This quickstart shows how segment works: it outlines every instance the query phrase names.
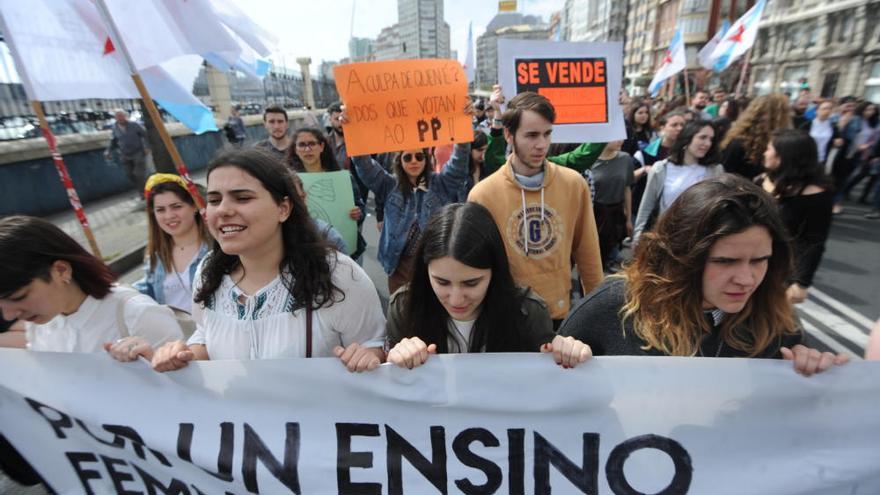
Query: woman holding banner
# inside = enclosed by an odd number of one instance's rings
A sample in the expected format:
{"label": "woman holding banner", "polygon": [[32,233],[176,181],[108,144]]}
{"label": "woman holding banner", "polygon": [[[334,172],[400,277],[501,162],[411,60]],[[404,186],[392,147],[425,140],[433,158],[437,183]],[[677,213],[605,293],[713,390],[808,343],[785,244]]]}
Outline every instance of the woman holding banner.
{"label": "woman holding banner", "polygon": [[28,349],[40,351],[94,353],[109,351],[115,358],[125,361],[131,360],[141,353],[152,353],[153,348],[183,336],[171,310],[132,289],[114,285],[115,276],[108,266],[83,249],[79,243],[53,224],[37,218],[22,216],[11,216],[0,221],[0,309],[5,320],[17,319],[24,327]]}
{"label": "woman holding banner", "polygon": [[376,368],[384,358],[385,321],[375,288],[365,272],[347,256],[332,249],[319,233],[295,187],[290,173],[280,161],[258,149],[231,150],[216,157],[208,167],[207,224],[216,241],[199,268],[196,278],[193,317],[197,324],[196,331],[187,343],[177,341],[160,348],[152,358],[154,368],[159,371],[177,370],[193,359],[260,359],[290,357],[339,357],[351,372]]}
{"label": "woman holding banner", "polygon": [[388,317],[388,341],[393,346],[388,355],[388,360],[400,367],[413,368],[424,364],[430,354],[443,353],[492,352],[553,352],[556,363],[566,368],[573,367],[589,358],[591,354],[590,347],[571,337],[564,338],[555,334],[545,301],[529,289],[516,286],[510,272],[502,237],[489,211],[477,203],[457,203],[445,206],[429,220],[417,250],[412,281],[391,296]]}
{"label": "woman holding banner", "polygon": [[[419,238],[432,214],[445,205],[456,201],[460,190],[464,187],[468,177],[471,154],[471,143],[456,143],[452,155],[440,172],[434,172],[430,150],[426,148],[400,151],[393,157],[391,174],[369,155],[352,157],[352,161],[362,182],[374,193],[377,203],[384,203],[384,221],[379,243],[378,259],[388,276],[389,293],[393,294],[411,278]],[[475,113],[469,99],[464,110],[469,116]],[[341,117],[344,123],[349,121],[344,111]]]}
{"label": "woman holding banner", "polygon": [[682,193],[661,217],[654,230],[645,234],[636,248],[633,261],[618,275],[607,279],[572,311],[560,329],[560,334],[579,338],[589,345],[596,355],[647,355],[776,358],[791,359],[798,374],[811,375],[847,361],[847,356],[821,352],[800,345],[801,335],[795,324],[794,311],[786,296],[793,253],[788,243],[788,235],[772,198],[756,185],[731,173],[697,183]]}

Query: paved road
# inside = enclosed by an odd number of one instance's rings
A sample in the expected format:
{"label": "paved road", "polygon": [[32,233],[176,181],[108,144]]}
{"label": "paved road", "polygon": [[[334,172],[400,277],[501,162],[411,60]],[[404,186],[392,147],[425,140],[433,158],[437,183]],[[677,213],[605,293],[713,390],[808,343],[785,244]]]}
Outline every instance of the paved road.
{"label": "paved road", "polygon": [[865,219],[862,215],[870,210],[867,206],[846,202],[844,213],[834,217],[831,232],[822,261],[814,279],[814,285],[809,292],[808,300],[798,306],[798,311],[810,341],[820,347],[857,356],[862,356],[873,323],[880,315],[880,221]]}

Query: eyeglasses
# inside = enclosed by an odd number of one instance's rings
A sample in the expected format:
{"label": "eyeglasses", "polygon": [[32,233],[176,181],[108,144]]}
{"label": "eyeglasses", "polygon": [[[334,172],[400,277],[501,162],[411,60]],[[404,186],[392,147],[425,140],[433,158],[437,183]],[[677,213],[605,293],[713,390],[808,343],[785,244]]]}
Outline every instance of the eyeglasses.
{"label": "eyeglasses", "polygon": [[420,152],[418,152],[414,154],[410,153],[406,153],[402,155],[402,161],[405,162],[412,162],[414,157],[416,161],[424,161],[425,157],[424,153]]}
{"label": "eyeglasses", "polygon": [[309,149],[317,147],[320,144],[316,141],[309,141],[307,142],[300,142],[296,143],[296,147],[300,149]]}

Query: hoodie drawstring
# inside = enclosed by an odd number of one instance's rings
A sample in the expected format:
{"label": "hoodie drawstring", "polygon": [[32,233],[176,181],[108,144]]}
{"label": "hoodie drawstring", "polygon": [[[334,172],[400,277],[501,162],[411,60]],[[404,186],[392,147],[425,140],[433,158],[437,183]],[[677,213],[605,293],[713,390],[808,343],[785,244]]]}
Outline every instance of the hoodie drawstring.
{"label": "hoodie drawstring", "polygon": [[[528,224],[526,202],[524,189],[520,187],[521,191],[523,218],[523,228],[524,244],[525,256],[528,257],[529,253],[529,239]],[[543,221],[545,214],[544,187],[542,186],[540,190],[541,194],[541,210],[539,222],[539,230],[543,225]]]}

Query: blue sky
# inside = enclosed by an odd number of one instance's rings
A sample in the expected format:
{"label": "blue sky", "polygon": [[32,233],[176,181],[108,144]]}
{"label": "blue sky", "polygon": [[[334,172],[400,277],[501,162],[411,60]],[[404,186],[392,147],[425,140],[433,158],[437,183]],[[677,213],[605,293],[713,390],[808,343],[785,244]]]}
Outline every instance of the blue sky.
{"label": "blue sky", "polygon": [[[348,56],[348,41],[351,31],[352,2],[356,2],[353,36],[375,38],[381,29],[397,22],[397,0],[305,0],[289,1],[267,0],[233,0],[258,23],[278,36],[280,41],[280,54],[276,59],[284,58],[287,65],[292,66],[296,57],[310,56],[315,64],[323,60],[337,60]],[[473,21],[474,39],[483,32],[487,24],[497,12],[497,0],[445,0],[445,20],[450,24],[452,48],[459,51],[459,60],[465,57],[468,23]],[[519,12],[541,15],[547,21],[550,14],[561,9],[565,0],[520,0]]]}

